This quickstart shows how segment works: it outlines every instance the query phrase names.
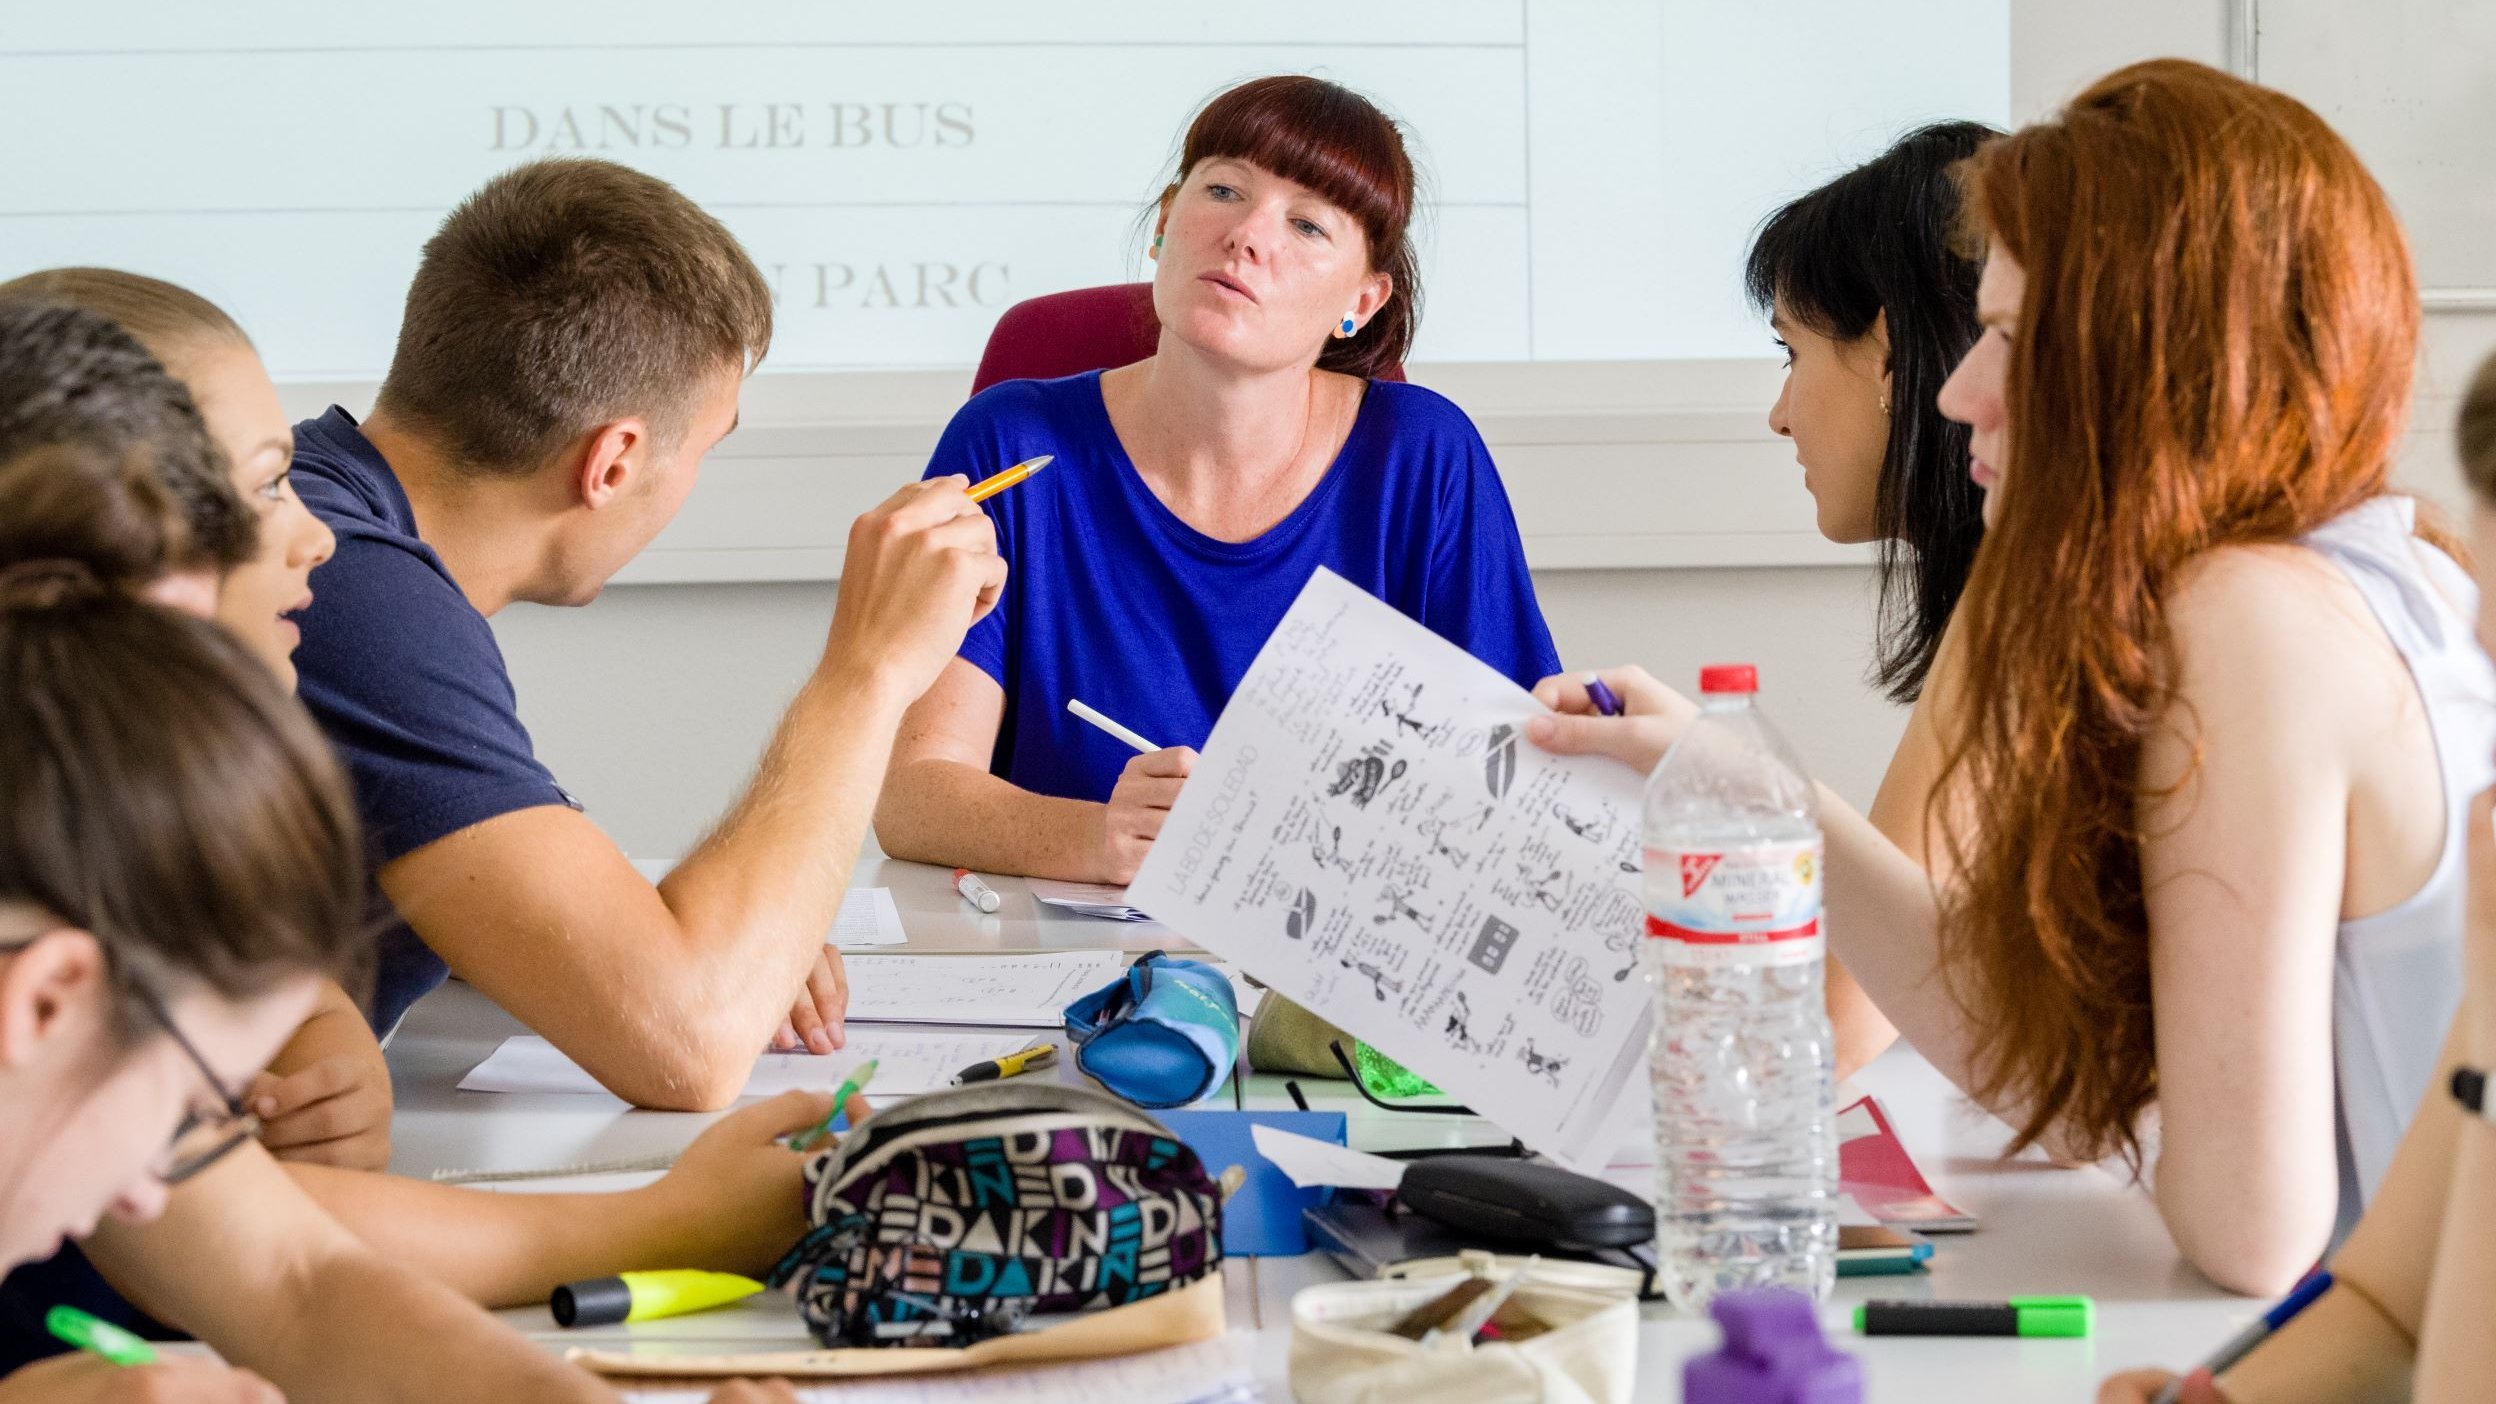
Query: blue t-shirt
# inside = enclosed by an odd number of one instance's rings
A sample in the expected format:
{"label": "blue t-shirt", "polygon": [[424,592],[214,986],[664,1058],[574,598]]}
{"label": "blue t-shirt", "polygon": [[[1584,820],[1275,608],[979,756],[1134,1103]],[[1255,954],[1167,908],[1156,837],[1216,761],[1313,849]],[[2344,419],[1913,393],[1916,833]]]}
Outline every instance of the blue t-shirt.
{"label": "blue t-shirt", "polygon": [[[299,619],[303,639],[295,655],[300,697],[340,753],[350,774],[374,869],[462,829],[522,808],[575,804],[536,759],[496,637],[417,529],[411,505],[391,468],[344,409],[297,424],[293,481],[305,504],[336,533],[336,553],[310,577],[315,602]],[[448,968],[390,909],[375,890],[375,910],[385,916],[371,1018],[386,1035],[409,1006],[444,980]]]}
{"label": "blue t-shirt", "polygon": [[928,476],[962,472],[977,480],[1032,456],[1055,455],[1046,471],[986,502],[1012,575],[997,610],[970,631],[960,653],[1001,685],[1006,703],[990,769],[1021,788],[1055,796],[1105,802],[1133,750],[1065,711],[1078,698],[1160,746],[1202,747],[1228,698],[1298,593],[1319,567],[1329,568],[1526,687],[1560,667],[1529,577],[1512,511],[1486,447],[1469,419],[1445,397],[1413,384],[1371,381],[1346,441],[1322,480],[1285,519],[1251,542],[1227,543],[1193,529],[1158,499],[1133,466],[1113,429],[1095,372],[1053,380],[1003,382],[978,395],[955,415],[938,444]]}

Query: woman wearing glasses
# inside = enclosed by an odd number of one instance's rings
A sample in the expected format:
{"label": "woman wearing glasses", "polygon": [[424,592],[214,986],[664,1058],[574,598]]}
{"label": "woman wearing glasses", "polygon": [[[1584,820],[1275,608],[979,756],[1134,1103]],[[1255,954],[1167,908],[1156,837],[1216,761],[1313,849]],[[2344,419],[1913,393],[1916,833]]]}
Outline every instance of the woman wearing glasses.
{"label": "woman wearing glasses", "polygon": [[[71,1237],[135,1235],[100,1258],[136,1296],[299,1397],[613,1399],[612,1394],[324,1216],[266,1158],[239,1092],[305,1015],[324,976],[352,979],[363,905],[358,832],[327,745],[242,642],[196,613],[232,551],[202,548],[194,523],[220,519],[200,504],[199,420],[182,391],[108,322],[66,309],[0,308],[0,443],[0,578],[0,1252],[0,1272],[47,1254]],[[129,1371],[67,1356],[0,1377],[0,1404],[29,1400],[275,1400],[277,1390],[249,1371],[194,1360]],[[0,1294],[0,1342],[35,1331],[57,1297]]]}

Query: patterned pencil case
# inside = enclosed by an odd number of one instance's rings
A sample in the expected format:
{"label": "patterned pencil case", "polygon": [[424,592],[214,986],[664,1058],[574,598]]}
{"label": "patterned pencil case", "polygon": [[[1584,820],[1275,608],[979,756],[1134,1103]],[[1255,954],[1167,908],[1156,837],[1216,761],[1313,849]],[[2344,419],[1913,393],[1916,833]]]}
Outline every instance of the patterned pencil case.
{"label": "patterned pencil case", "polygon": [[1148,1115],[1113,1096],[1089,1088],[1017,1079],[937,1092],[873,1115],[847,1137],[812,1156],[803,1171],[811,1228],[775,1269],[770,1283],[791,1289],[807,1325],[826,1346],[966,1346],[1019,1328],[1027,1316],[1126,1304],[1175,1290],[1215,1272],[1221,1258],[1221,1191],[1191,1150]]}

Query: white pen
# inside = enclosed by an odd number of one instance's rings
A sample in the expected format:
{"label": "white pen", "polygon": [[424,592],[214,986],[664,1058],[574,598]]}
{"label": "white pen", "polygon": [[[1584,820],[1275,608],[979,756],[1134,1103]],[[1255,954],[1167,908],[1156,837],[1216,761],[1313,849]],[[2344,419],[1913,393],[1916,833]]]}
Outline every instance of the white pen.
{"label": "white pen", "polygon": [[958,893],[981,913],[994,913],[1000,909],[1002,902],[1001,896],[967,868],[955,868],[953,872],[953,883]]}
{"label": "white pen", "polygon": [[1128,745],[1138,752],[1148,754],[1162,749],[1132,730],[1115,721],[1078,699],[1069,698],[1066,705],[1069,712]]}

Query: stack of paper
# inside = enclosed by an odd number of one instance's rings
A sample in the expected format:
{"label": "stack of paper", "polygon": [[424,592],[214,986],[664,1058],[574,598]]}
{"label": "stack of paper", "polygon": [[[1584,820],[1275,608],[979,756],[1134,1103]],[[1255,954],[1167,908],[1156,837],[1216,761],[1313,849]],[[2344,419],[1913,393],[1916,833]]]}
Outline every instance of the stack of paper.
{"label": "stack of paper", "polygon": [[1122,887],[1033,878],[1027,884],[1035,899],[1043,904],[1082,916],[1122,921],[1141,922],[1152,920],[1148,915],[1126,902],[1127,889]]}

